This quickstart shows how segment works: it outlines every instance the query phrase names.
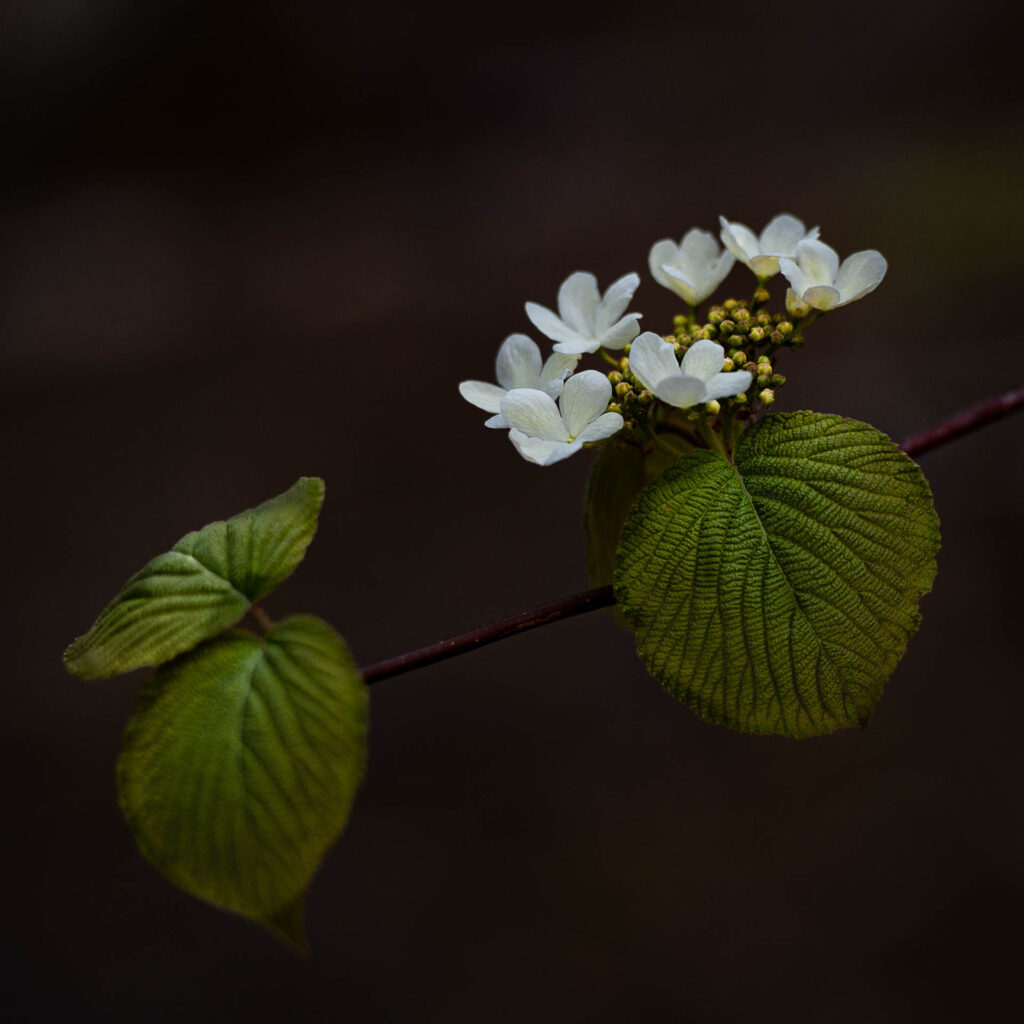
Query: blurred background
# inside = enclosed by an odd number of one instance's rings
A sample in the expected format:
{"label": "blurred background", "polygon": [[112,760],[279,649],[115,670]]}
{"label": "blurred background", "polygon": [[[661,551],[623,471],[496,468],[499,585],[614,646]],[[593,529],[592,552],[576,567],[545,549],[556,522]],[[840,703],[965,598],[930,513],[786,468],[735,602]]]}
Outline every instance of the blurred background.
{"label": "blurred background", "polygon": [[[1020,1011],[1021,827],[1022,417],[922,457],[945,529],[936,588],[923,602],[924,621],[867,731],[799,742],[743,736],[702,723],[649,680],[608,612],[591,614],[374,687],[370,769],[348,828],[314,881],[308,909],[313,958],[303,962],[265,933],[173,890],[140,857],[117,809],[113,768],[141,675],[90,684],[64,675],[59,655],[137,568],[188,530],[260,502],[307,473],[326,477],[329,498],[308,560],[267,606],[272,614],[315,611],[337,626],[364,665],[586,586],[580,514],[590,455],[544,470],[527,464],[455,392],[461,378],[492,379],[494,353],[506,334],[530,329],[522,302],[553,304],[559,283],[574,269],[593,270],[602,285],[633,269],[645,276],[635,304],[648,329],[668,330],[676,300],[646,276],[650,243],[728,217],[759,228],[780,210],[800,216],[843,254],[877,247],[891,266],[878,292],[824,320],[799,358],[787,358],[781,409],[813,408],[868,420],[898,438],[1024,379],[1018,290],[1024,258],[1024,140],[1018,39],[1010,3],[854,4],[508,3],[472,8],[263,0],[244,3],[13,0],[0,9],[4,157],[0,164],[0,387],[8,496],[2,507],[8,604],[2,750],[5,784],[3,1009],[13,1020],[210,1021],[275,1018],[371,1021],[874,1021],[1004,1019]],[[753,279],[738,266],[725,288],[746,295]]]}

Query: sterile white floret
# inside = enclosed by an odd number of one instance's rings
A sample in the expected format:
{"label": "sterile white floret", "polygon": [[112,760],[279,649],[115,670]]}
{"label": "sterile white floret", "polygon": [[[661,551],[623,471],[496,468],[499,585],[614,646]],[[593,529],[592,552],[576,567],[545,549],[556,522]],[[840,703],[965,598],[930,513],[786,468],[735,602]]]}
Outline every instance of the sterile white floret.
{"label": "sterile white floret", "polygon": [[788,280],[796,297],[806,306],[823,311],[831,310],[863,297],[875,289],[884,277],[887,270],[887,262],[879,252],[872,250],[858,252],[846,258],[840,267],[838,255],[834,249],[816,239],[798,243],[795,259],[780,258],[779,262],[781,270]]}
{"label": "sterile white floret", "polygon": [[763,280],[769,278],[780,272],[779,257],[794,258],[798,244],[803,241],[817,240],[819,233],[818,226],[807,230],[803,222],[790,214],[780,214],[773,218],[758,236],[747,226],[738,222],[730,222],[720,216],[720,236],[723,243],[736,259],[744,264]]}
{"label": "sterile white floret", "polygon": [[725,355],[723,347],[707,339],[699,340],[687,350],[680,365],[677,360],[673,346],[652,332],[644,332],[633,343],[628,356],[630,372],[659,399],[678,408],[688,408],[694,405],[740,394],[749,388],[753,379],[749,370],[722,372]]}
{"label": "sterile white floret", "polygon": [[500,400],[510,390],[518,388],[536,389],[554,398],[561,393],[564,382],[579,362],[580,356],[554,352],[543,364],[540,348],[525,334],[511,334],[500,346],[496,360],[496,375],[499,385],[470,380],[459,383],[459,393],[471,404],[494,415],[484,423],[487,427],[505,429],[508,425],[500,412]]}
{"label": "sterile white floret", "polygon": [[650,249],[649,264],[651,274],[658,283],[676,293],[690,305],[695,306],[712,294],[734,265],[735,257],[727,250],[722,250],[717,240],[708,232],[693,227],[677,244],[668,238],[657,242]]}
{"label": "sterile white floret", "polygon": [[558,314],[534,302],[526,302],[526,313],[536,328],[555,342],[555,351],[567,354],[595,353],[601,348],[620,350],[639,333],[639,313],[623,314],[640,283],[639,275],[631,273],[615,281],[601,297],[599,292],[596,277],[587,272],[575,272],[564,281],[558,292]]}
{"label": "sterile white floret", "polygon": [[525,460],[547,467],[580,451],[585,443],[604,439],[618,432],[623,427],[623,417],[617,413],[605,412],[612,394],[611,385],[606,376],[596,370],[586,370],[570,378],[565,384],[558,404],[544,392],[531,389],[513,389],[502,398],[500,406],[501,413],[511,428],[509,438]]}

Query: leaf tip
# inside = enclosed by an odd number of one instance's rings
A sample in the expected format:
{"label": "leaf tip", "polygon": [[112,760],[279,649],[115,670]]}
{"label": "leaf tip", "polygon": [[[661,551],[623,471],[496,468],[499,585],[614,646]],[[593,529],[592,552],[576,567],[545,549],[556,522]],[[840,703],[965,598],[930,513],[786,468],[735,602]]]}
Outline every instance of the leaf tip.
{"label": "leaf tip", "polygon": [[312,955],[305,928],[305,898],[303,893],[275,913],[268,915],[262,919],[274,934],[301,956],[306,957]]}

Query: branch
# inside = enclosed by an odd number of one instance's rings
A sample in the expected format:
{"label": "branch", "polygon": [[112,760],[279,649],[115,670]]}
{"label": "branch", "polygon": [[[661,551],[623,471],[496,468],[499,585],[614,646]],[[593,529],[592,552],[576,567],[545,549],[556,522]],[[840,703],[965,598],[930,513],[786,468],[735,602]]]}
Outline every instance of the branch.
{"label": "branch", "polygon": [[362,670],[363,679],[367,684],[464,653],[513,635],[615,603],[615,598],[609,585],[544,604],[417,650],[405,653],[377,663]]}
{"label": "branch", "polygon": [[[367,684],[462,654],[513,635],[550,623],[614,604],[616,599],[609,585],[544,604],[425,647],[393,657],[364,668],[361,673]],[[986,401],[953,416],[934,427],[912,435],[898,446],[908,455],[917,456],[980,428],[1024,407],[1024,386]]]}
{"label": "branch", "polygon": [[1024,406],[1024,386],[981,403],[953,416],[934,427],[924,430],[912,435],[900,444],[900,448],[909,455],[916,456],[989,424]]}

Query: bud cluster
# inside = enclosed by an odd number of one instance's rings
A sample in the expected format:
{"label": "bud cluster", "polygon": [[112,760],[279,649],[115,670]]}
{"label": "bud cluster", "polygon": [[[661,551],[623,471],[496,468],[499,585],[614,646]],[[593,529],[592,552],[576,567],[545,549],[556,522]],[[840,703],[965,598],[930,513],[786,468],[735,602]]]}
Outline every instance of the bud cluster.
{"label": "bud cluster", "polygon": [[708,339],[721,344],[727,353],[722,372],[747,369],[754,377],[751,389],[745,393],[708,404],[719,408],[707,408],[706,412],[715,416],[722,407],[737,414],[738,418],[746,419],[775,402],[777,389],[786,383],[786,377],[776,372],[772,359],[781,347],[800,347],[804,342],[792,319],[785,314],[756,310],[770,299],[767,290],[762,286],[757,289],[751,301],[744,301],[732,298],[710,308],[704,325],[695,325],[684,315],[674,317],[674,333],[665,339],[671,343],[680,359],[697,340]]}

